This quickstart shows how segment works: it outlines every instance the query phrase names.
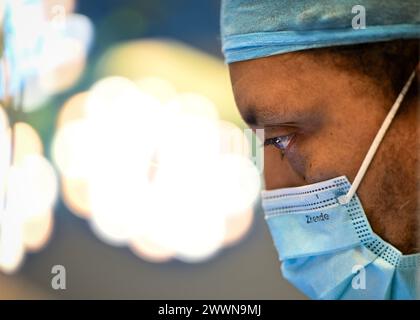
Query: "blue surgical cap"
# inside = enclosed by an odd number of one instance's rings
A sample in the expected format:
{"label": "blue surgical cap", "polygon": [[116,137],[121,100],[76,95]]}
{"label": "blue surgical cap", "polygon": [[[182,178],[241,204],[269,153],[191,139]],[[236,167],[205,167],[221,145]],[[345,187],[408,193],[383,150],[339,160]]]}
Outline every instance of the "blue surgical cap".
{"label": "blue surgical cap", "polygon": [[[221,19],[222,50],[228,63],[307,49],[404,39],[420,38],[420,0],[339,0],[334,1],[318,0],[222,0]],[[363,6],[366,19],[365,28],[352,28],[352,20],[362,12],[357,5]]]}

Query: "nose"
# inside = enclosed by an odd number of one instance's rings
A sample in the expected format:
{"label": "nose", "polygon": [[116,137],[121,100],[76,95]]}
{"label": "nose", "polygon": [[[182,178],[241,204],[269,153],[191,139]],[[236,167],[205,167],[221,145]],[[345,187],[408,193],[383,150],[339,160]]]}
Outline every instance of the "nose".
{"label": "nose", "polygon": [[307,184],[303,176],[297,173],[290,164],[289,160],[281,154],[280,150],[273,146],[267,146],[264,151],[264,167],[265,189],[269,190],[281,188],[301,186]]}

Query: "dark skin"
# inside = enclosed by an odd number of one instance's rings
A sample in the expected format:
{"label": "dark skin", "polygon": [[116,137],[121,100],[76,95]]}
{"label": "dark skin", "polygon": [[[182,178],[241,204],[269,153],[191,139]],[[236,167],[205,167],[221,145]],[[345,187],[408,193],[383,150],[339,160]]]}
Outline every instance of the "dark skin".
{"label": "dark skin", "polygon": [[[377,81],[353,68],[344,67],[346,63],[327,51],[312,50],[305,52],[291,53],[233,63],[229,67],[236,102],[242,116],[252,129],[265,128],[265,138],[288,135],[295,137],[284,152],[272,145],[264,146],[264,176],[267,190],[305,185],[344,175],[352,182],[378,130],[397,96],[392,90],[387,90],[388,80]],[[419,120],[418,116],[419,102],[415,89],[417,76],[382,142],[357,192],[374,232],[406,254],[419,252],[418,234],[419,230],[418,193],[419,177],[417,173],[419,150]]]}

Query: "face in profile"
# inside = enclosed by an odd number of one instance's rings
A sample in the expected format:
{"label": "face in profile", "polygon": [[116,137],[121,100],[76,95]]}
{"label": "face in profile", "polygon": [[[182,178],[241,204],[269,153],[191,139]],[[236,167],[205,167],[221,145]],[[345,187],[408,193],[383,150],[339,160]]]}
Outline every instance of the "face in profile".
{"label": "face in profile", "polygon": [[[236,103],[243,118],[252,129],[263,128],[265,133],[264,156],[264,177],[267,190],[305,185],[344,175],[353,180],[377,132],[398,94],[389,89],[389,80],[372,77],[353,65],[349,65],[327,50],[310,50],[233,63],[229,66]],[[357,192],[374,232],[406,254],[418,252],[418,210],[417,206],[418,184],[417,166],[418,162],[418,100],[416,96],[416,79],[378,150]]]}

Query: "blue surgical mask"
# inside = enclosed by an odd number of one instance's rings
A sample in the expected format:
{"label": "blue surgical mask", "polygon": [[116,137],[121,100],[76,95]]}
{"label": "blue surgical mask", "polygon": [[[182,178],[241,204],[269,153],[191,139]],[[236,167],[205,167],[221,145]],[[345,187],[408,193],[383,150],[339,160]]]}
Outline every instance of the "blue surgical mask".
{"label": "blue surgical mask", "polygon": [[265,215],[276,249],[282,262],[281,269],[284,277],[309,297],[315,299],[420,299],[420,254],[404,255],[397,249],[382,239],[372,231],[360,201],[355,193],[373,157],[404,97],[415,75],[414,70],[386,118],[372,144],[352,184],[343,176],[310,185],[266,191],[262,192],[262,202]]}

